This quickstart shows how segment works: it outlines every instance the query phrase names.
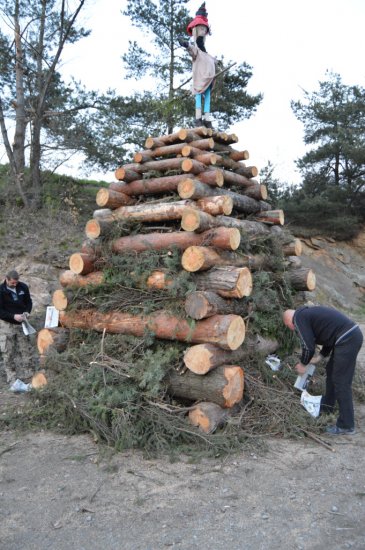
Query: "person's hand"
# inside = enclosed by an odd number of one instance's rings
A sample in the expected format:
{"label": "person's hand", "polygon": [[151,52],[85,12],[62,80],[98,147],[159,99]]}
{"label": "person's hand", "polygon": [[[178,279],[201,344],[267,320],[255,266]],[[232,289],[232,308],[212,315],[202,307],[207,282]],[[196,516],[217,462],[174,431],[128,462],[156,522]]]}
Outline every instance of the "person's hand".
{"label": "person's hand", "polygon": [[24,315],[22,314],[15,314],[14,316],[14,320],[20,323],[24,321]]}
{"label": "person's hand", "polygon": [[307,366],[306,366],[299,362],[295,365],[295,369],[299,375],[303,375],[306,371]]}
{"label": "person's hand", "polygon": [[323,358],[324,357],[320,354],[318,354],[313,356],[310,362],[311,364],[315,364],[315,365],[321,362]]}

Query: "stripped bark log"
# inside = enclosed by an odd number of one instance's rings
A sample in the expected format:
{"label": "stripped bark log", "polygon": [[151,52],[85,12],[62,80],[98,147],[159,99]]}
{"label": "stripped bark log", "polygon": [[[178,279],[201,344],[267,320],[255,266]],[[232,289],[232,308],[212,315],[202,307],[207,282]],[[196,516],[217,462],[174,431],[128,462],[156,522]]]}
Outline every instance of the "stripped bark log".
{"label": "stripped bark log", "polygon": [[209,245],[230,250],[236,250],[240,242],[240,234],[238,230],[233,228],[218,227],[214,229],[200,234],[189,232],[153,233],[122,237],[113,241],[112,246],[113,253],[121,253],[131,251],[139,252],[152,249],[157,250],[167,249],[175,247],[183,251],[188,247],[194,245]]}
{"label": "stripped bark log", "polygon": [[[215,217],[207,215],[203,214],[203,215],[194,216],[194,220],[197,220],[194,231],[200,233],[198,232],[204,231],[205,232],[219,226],[228,228],[230,227],[238,229],[246,233],[251,236],[257,236],[269,234],[270,230],[264,223],[247,220],[242,220],[227,216],[217,216]],[[185,221],[182,217],[182,226],[185,230]],[[192,227],[192,223],[188,226]]]}
{"label": "stripped bark log", "polygon": [[186,208],[195,209],[201,209],[213,215],[226,214],[230,214],[233,207],[231,197],[219,196],[215,197],[208,197],[196,202],[188,200],[184,200],[172,202],[150,203],[147,202],[133,206],[120,207],[114,210],[112,216],[109,220],[90,220],[86,225],[86,234],[89,238],[93,239],[109,234],[113,221],[120,221],[127,220],[141,222],[155,222],[180,220]]}
{"label": "stripped bark log", "polygon": [[76,328],[101,332],[125,334],[142,337],[146,330],[153,332],[158,339],[174,340],[195,343],[213,343],[224,349],[237,349],[245,339],[245,325],[242,317],[235,315],[217,315],[196,323],[192,327],[187,320],[178,318],[164,311],[157,312],[147,317],[135,316],[119,312],[102,313],[95,310],[79,310],[77,311],[60,311],[60,322],[63,327],[70,328]]}
{"label": "stripped bark log", "polygon": [[183,360],[186,367],[195,374],[204,375],[215,368],[227,363],[239,364],[242,362],[246,362],[255,355],[264,357],[275,352],[279,346],[278,342],[273,339],[266,339],[258,335],[247,335],[245,342],[241,347],[233,351],[225,351],[212,344],[200,344],[189,347],[185,351]]}
{"label": "stripped bark log", "polygon": [[166,378],[167,390],[170,395],[186,399],[193,401],[198,400],[206,400],[215,403],[224,408],[230,408],[234,405],[242,400],[244,388],[244,373],[241,367],[234,365],[225,365],[216,369],[204,377],[199,376],[189,371],[180,376],[176,371],[171,371]]}
{"label": "stripped bark log", "polygon": [[194,276],[194,281],[196,284],[197,290],[210,291],[216,292],[220,296],[226,298],[241,298],[248,296],[252,293],[252,276],[250,270],[246,267],[239,268],[229,266],[223,267],[214,268],[206,272],[201,273]]}

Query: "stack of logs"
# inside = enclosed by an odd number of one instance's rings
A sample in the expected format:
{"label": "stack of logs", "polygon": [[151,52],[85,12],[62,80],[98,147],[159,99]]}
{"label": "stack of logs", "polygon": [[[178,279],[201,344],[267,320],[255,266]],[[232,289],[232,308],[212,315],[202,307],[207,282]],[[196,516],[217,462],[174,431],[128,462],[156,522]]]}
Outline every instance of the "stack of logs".
{"label": "stack of logs", "polygon": [[[272,210],[268,203],[266,187],[254,180],[258,173],[257,167],[244,165],[249,156],[247,151],[235,149],[232,145],[238,141],[237,137],[203,128],[182,129],[175,133],[145,140],[145,149],[134,154],[134,163],[119,167],[115,173],[117,181],[98,191],[96,199],[98,207],[85,229],[87,239],[81,250],[70,257],[69,269],[60,275],[61,288],[53,294],[53,304],[60,312],[60,328],[40,330],[37,347],[42,356],[52,347],[60,351],[66,349],[68,332],[73,328],[102,332],[127,334],[142,337],[147,328],[159,339],[180,341],[189,344],[184,353],[184,375],[172,370],[167,379],[170,395],[199,403],[190,409],[189,420],[208,434],[227,418],[227,412],[243,400],[244,372],[241,365],[254,349],[265,354],[274,352],[276,343],[257,336],[248,335],[245,342],[245,321],[237,312],[237,301],[250,295],[252,290],[252,271],[264,269],[268,258],[236,252],[243,234],[251,239],[275,233],[280,240],[284,218],[282,210]],[[159,311],[146,317],[117,311],[105,313],[92,309],[72,311],[67,307],[76,288],[104,283],[104,273],[96,267],[105,241],[122,219],[132,223],[171,223],[165,230],[112,238],[113,255],[150,250],[166,251],[174,247],[180,250],[182,268],[193,275],[197,290],[188,295],[185,302],[186,318],[178,318],[165,311]],[[285,275],[293,288],[299,290],[314,290],[315,276],[311,270],[302,269],[296,260],[301,253],[301,242],[291,237],[290,243],[282,240],[283,253],[294,268],[286,270]],[[163,289],[172,283],[162,270],[150,273],[147,283],[149,288]],[[180,200],[173,200],[178,193]]]}

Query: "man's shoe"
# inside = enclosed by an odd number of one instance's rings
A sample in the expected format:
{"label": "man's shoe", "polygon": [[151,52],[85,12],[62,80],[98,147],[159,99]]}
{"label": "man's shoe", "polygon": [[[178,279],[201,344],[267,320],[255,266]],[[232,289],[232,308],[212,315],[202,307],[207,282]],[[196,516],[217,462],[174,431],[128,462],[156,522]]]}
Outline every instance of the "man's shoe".
{"label": "man's shoe", "polygon": [[341,428],[336,425],[332,425],[334,426],[328,426],[325,430],[326,434],[331,435],[354,435],[355,433],[355,429],[353,428],[348,428],[350,429],[345,428]]}
{"label": "man's shoe", "polygon": [[201,127],[203,126],[203,122],[201,118],[199,119],[195,119],[194,122],[194,127]]}

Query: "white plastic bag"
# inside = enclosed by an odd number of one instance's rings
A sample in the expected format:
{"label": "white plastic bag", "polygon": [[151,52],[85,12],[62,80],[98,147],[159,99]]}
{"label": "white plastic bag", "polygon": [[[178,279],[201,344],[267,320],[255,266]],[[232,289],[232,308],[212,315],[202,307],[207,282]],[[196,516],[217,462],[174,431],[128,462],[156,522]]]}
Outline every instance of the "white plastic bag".
{"label": "white plastic bag", "polygon": [[10,390],[11,391],[15,393],[23,393],[27,392],[31,390],[31,384],[29,383],[27,384],[20,380],[21,379],[16,379],[16,381],[11,385]]}
{"label": "white plastic bag", "polygon": [[275,355],[268,355],[265,360],[265,364],[269,366],[272,369],[270,370],[276,371],[280,370],[281,366],[281,361],[279,357]]}
{"label": "white plastic bag", "polygon": [[301,399],[300,401],[302,405],[312,417],[317,418],[319,415],[320,411],[320,407],[322,396],[313,396],[309,394],[306,390],[304,390],[301,395]]}

